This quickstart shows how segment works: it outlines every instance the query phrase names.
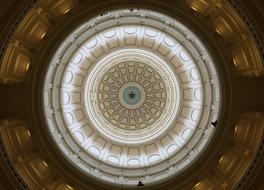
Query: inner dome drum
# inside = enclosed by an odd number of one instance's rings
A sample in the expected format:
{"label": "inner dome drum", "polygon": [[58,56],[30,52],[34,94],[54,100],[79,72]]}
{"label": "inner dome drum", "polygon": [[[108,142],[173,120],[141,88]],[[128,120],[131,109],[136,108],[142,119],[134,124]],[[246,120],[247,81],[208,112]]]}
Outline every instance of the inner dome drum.
{"label": "inner dome drum", "polygon": [[142,9],[123,9],[111,11],[88,20],[77,28],[67,37],[54,54],[46,75],[43,98],[44,106],[44,115],[51,135],[61,151],[71,162],[75,166],[85,174],[104,181],[125,186],[135,185],[138,181],[142,181],[146,184],[164,180],[182,171],[195,160],[205,148],[215,132],[210,122],[217,120],[220,109],[220,88],[218,76],[213,60],[206,48],[196,35],[180,22],[172,18],[158,12]]}

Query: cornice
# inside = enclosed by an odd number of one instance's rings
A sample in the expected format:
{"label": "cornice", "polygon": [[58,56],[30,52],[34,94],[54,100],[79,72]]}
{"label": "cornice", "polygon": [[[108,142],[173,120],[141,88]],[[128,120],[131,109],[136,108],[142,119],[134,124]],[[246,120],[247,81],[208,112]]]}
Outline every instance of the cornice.
{"label": "cornice", "polygon": [[38,0],[22,1],[17,1],[14,0],[12,1],[3,2],[6,3],[6,8],[4,12],[0,18],[0,26],[2,26],[0,30],[0,40],[1,44],[0,49],[0,61],[1,61],[8,44],[11,39],[13,34],[20,23],[24,17],[37,1]]}
{"label": "cornice", "polygon": [[264,9],[263,2],[259,2],[259,0],[250,1],[246,0],[228,0],[228,1],[241,16],[241,17],[247,25],[250,30],[251,34],[254,38],[258,46],[259,51],[260,51],[262,56],[262,60],[264,60],[264,25],[263,16],[264,18],[263,9]]}
{"label": "cornice", "polygon": [[[1,134],[0,135],[0,177],[0,185],[3,185],[0,187],[5,187],[6,189],[4,190],[15,190],[13,189],[20,190],[27,190],[27,188],[21,177],[15,169],[13,161],[11,160],[10,159],[4,145],[3,144]],[[0,125],[4,125],[5,121],[4,123],[2,120]]]}

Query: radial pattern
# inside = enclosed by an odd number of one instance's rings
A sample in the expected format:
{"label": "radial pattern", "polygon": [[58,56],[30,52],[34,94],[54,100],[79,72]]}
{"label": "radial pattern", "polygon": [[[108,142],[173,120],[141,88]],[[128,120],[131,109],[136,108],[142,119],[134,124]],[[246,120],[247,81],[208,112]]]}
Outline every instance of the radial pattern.
{"label": "radial pattern", "polygon": [[211,125],[211,121],[215,121],[218,115],[220,95],[218,78],[212,59],[201,41],[187,28],[178,21],[159,13],[147,10],[117,10],[91,19],[72,32],[59,47],[52,60],[47,73],[44,89],[44,111],[50,133],[62,151],[75,166],[89,175],[113,183],[128,185],[134,184],[140,180],[149,183],[164,179],[181,171],[189,165],[205,147],[214,130]]}

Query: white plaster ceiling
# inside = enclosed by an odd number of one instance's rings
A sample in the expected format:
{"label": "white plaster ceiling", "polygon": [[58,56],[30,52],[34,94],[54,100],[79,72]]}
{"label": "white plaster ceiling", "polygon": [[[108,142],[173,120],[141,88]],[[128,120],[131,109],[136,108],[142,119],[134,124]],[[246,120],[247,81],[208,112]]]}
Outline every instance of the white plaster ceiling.
{"label": "white plaster ceiling", "polygon": [[[138,180],[149,183],[164,179],[181,171],[188,166],[205,147],[214,132],[211,122],[217,120],[220,100],[219,82],[213,61],[203,44],[191,31],[179,22],[167,16],[153,11],[136,9],[132,10],[125,10],[111,11],[102,16],[96,17],[84,23],[65,39],[51,61],[46,77],[43,99],[45,105],[44,110],[49,131],[61,150],[69,160],[81,170],[94,177],[113,183],[127,185],[136,184]],[[121,63],[125,65],[134,62],[131,67],[133,76],[142,78],[144,74],[140,73],[138,63],[143,64],[147,73],[161,79],[158,88],[152,86],[153,93],[149,110],[153,110],[152,114],[131,115],[135,108],[131,108],[127,117],[116,110],[110,100],[99,98],[111,94],[109,87],[119,80],[121,71],[115,68]],[[155,78],[145,77],[146,86],[155,82]],[[105,94],[99,96],[100,88],[107,90]],[[146,90],[144,86],[138,83],[142,92]],[[155,100],[161,109],[155,109]],[[109,83],[108,87],[101,85]],[[140,123],[139,118],[144,118]]]}

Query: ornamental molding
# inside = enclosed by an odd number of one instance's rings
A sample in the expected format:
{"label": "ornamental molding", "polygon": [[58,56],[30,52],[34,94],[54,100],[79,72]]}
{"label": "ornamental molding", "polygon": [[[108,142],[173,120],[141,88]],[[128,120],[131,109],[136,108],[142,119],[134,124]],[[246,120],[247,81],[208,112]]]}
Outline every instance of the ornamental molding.
{"label": "ornamental molding", "polygon": [[[84,23],[66,38],[54,55],[47,72],[43,98],[46,121],[51,135],[57,143],[59,148],[73,164],[88,175],[102,179],[108,182],[126,185],[134,184],[141,179],[145,183],[152,183],[176,174],[186,168],[202,151],[214,134],[214,130],[210,123],[217,119],[219,111],[220,93],[218,78],[213,61],[201,41],[187,28],[176,20],[159,13],[147,10],[136,10],[132,12],[126,9],[110,12],[105,15],[96,17]],[[111,120],[106,116],[106,99],[100,98],[107,94],[101,93],[107,80],[112,84],[110,76],[118,75],[117,68],[123,64],[139,69],[138,63],[151,70],[156,79],[160,78],[159,88],[159,102],[164,102],[164,110],[160,103],[161,111],[156,117],[148,118],[151,122],[140,129],[124,129],[119,125],[114,125],[113,121],[114,115],[110,116]],[[143,85],[134,85],[134,80],[129,84],[141,91],[146,100],[147,96]],[[107,108],[109,116],[112,105],[110,101],[111,106]],[[118,92],[115,97],[122,101]],[[114,82],[118,82],[121,78],[117,76]],[[149,78],[148,84],[153,79]],[[132,106],[131,110],[137,108]],[[130,122],[127,126],[132,126]]]}

